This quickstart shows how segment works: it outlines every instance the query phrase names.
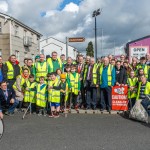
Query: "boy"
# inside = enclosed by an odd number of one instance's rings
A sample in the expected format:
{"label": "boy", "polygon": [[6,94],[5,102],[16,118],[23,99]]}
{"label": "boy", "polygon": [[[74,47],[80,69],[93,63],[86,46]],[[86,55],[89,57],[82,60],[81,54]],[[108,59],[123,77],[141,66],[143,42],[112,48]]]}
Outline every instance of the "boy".
{"label": "boy", "polygon": [[72,100],[73,104],[72,108],[76,108],[74,109],[78,110],[77,99],[78,95],[80,91],[80,76],[76,71],[76,65],[72,65],[71,67],[71,71],[70,78],[69,78],[71,86]]}
{"label": "boy", "polygon": [[37,90],[36,88],[37,92],[36,99],[37,97],[36,102],[36,106],[38,107],[39,111],[38,115],[41,116],[43,112],[44,117],[45,115],[46,117],[46,111],[45,107],[46,109],[47,97],[47,84],[45,82],[45,77],[43,76],[42,75],[39,79],[39,84],[37,84]]}
{"label": "boy", "polygon": [[[57,118],[59,117],[60,107],[60,88],[61,90],[60,86],[60,82],[57,77],[57,75],[54,71],[52,74],[51,72],[51,81],[49,81],[48,86],[48,102],[50,102],[51,112],[52,113],[48,116],[52,118]],[[56,108],[56,112],[55,114],[55,110]]]}
{"label": "boy", "polygon": [[25,89],[24,92],[24,102],[31,103],[32,113],[35,113],[36,111],[36,103],[35,105],[36,101],[36,86],[37,84],[34,80],[34,76],[32,73],[30,76],[29,74],[29,79],[24,83],[23,88]]}
{"label": "boy", "polygon": [[128,88],[128,99],[130,99],[131,105],[133,107],[135,103],[137,94],[136,84],[137,86],[138,79],[139,78],[135,77],[135,72],[133,70],[130,72],[130,76],[127,80]]}
{"label": "boy", "polygon": [[[63,112],[64,112],[64,106],[66,111],[66,102],[68,99],[68,84],[66,80],[66,74],[61,74],[60,77],[61,79],[60,88],[61,86],[60,93],[61,91],[60,96],[60,111]],[[65,107],[64,105],[65,102]]]}

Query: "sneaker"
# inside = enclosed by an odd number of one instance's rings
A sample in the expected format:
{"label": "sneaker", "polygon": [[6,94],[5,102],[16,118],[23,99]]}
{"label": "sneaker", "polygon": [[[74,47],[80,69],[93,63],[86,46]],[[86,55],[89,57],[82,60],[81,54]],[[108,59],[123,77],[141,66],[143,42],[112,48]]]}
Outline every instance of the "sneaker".
{"label": "sneaker", "polygon": [[47,114],[46,110],[43,110],[43,115],[46,116]]}
{"label": "sneaker", "polygon": [[54,118],[54,116],[55,115],[51,114],[50,113],[49,118]]}
{"label": "sneaker", "polygon": [[42,110],[39,110],[38,116],[41,116],[42,114]]}
{"label": "sneaker", "polygon": [[10,116],[14,116],[14,112],[10,112],[6,111],[5,114],[6,115]]}
{"label": "sneaker", "polygon": [[57,114],[57,115],[54,116],[54,118],[59,118],[61,116]]}

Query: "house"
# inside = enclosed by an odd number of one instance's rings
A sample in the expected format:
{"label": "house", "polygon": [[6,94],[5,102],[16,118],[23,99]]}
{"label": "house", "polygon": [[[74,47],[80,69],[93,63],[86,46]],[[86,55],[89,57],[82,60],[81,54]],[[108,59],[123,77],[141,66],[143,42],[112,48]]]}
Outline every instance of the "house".
{"label": "house", "polygon": [[40,39],[42,35],[43,34],[41,34],[28,26],[24,24],[18,20],[8,15],[1,13],[0,14],[0,54],[3,58],[4,62],[5,60],[6,62],[11,54],[15,54],[17,58],[21,65],[23,65],[23,62],[24,58],[30,58],[34,59],[35,56],[40,53],[39,45],[40,43]]}
{"label": "house", "polygon": [[[65,54],[66,56],[66,43],[63,42],[59,40],[52,37],[49,37],[40,41],[40,47],[41,53],[45,54],[46,55],[51,55],[52,52],[55,51],[58,53],[58,56],[62,55],[60,54]],[[76,48],[69,45],[68,46],[68,57],[73,57],[71,58],[76,59],[76,57],[79,52]]]}

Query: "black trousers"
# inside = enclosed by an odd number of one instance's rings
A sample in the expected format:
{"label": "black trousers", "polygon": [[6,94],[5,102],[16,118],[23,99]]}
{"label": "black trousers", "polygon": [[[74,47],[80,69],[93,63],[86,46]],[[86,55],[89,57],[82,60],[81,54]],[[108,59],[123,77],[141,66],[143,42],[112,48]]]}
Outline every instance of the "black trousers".
{"label": "black trousers", "polygon": [[100,98],[101,96],[100,103],[100,108],[103,109],[111,110],[112,98],[112,88],[109,86],[105,88],[100,88]]}

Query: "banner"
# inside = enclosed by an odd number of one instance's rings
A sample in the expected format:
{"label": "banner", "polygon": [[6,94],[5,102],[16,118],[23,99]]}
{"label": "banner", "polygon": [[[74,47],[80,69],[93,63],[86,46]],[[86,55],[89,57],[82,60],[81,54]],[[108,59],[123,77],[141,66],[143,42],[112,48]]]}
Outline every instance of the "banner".
{"label": "banner", "polygon": [[121,110],[125,111],[128,110],[128,99],[127,95],[128,91],[128,87],[126,86],[114,86],[112,89],[112,110]]}

